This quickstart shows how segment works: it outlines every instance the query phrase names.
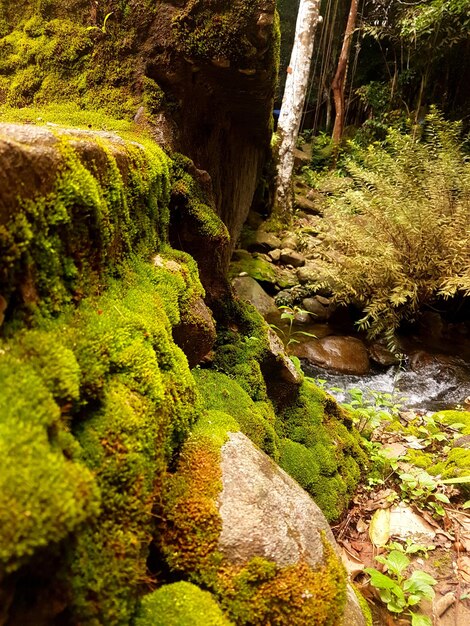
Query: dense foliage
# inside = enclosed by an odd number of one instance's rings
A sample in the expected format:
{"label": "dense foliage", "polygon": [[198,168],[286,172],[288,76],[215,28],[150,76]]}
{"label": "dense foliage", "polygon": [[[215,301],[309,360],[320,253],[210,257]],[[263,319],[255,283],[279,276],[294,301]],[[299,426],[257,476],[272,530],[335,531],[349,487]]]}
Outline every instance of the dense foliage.
{"label": "dense foliage", "polygon": [[440,114],[434,111],[426,117],[422,126],[411,134],[405,134],[390,128],[385,142],[358,149],[344,163],[345,178],[340,179],[339,189],[330,197],[324,223],[326,224],[322,264],[334,286],[337,301],[358,305],[364,313],[358,325],[372,336],[387,334],[390,338],[402,321],[414,319],[419,311],[439,297],[448,298],[459,294],[470,295],[470,163],[464,152],[460,139],[460,124],[444,122]]}

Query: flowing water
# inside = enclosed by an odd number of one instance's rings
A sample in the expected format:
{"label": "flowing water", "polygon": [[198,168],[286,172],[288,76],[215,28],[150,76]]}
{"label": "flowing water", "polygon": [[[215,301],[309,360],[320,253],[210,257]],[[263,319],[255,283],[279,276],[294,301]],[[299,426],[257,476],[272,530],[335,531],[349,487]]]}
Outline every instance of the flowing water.
{"label": "flowing water", "polygon": [[470,396],[470,365],[461,359],[453,359],[447,363],[438,361],[429,363],[419,368],[393,366],[385,370],[371,371],[368,375],[360,376],[334,373],[304,362],[303,369],[308,376],[326,382],[322,383],[327,391],[333,387],[342,389],[330,391],[340,402],[349,401],[348,389],[360,389],[364,392],[370,390],[381,393],[390,393],[403,405],[410,408],[428,411],[435,411],[460,407],[470,408],[464,401]]}

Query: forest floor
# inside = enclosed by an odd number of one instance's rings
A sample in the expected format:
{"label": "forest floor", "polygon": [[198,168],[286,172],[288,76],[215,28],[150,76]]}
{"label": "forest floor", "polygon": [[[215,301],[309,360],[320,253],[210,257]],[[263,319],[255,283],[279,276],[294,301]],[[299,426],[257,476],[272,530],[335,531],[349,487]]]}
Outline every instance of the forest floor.
{"label": "forest floor", "polygon": [[[467,479],[462,478],[450,483],[422,469],[427,460],[436,467],[448,459],[450,451],[470,444],[470,437],[462,436],[463,422],[445,423],[429,416],[409,411],[397,411],[395,418],[383,421],[370,433],[369,443],[371,460],[376,469],[359,489],[346,516],[333,530],[343,553],[344,560],[350,575],[370,604],[375,626],[386,626],[412,624],[416,626],[465,626],[470,624],[470,505]],[[452,412],[454,417],[446,422],[452,422],[459,414]]]}

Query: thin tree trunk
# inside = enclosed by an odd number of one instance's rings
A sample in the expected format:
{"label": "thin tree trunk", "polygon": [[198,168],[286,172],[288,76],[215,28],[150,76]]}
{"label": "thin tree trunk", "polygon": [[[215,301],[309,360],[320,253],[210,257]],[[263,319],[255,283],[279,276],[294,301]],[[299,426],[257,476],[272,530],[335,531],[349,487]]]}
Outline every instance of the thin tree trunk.
{"label": "thin tree trunk", "polygon": [[276,187],[275,209],[278,214],[290,213],[292,207],[292,177],[294,161],[294,150],[299,130],[308,85],[313,47],[314,34],[317,25],[321,20],[319,13],[320,0],[301,0],[297,17],[295,39],[292,51],[278,124],[277,133],[279,138],[278,157],[278,165]]}
{"label": "thin tree trunk", "polygon": [[350,9],[345,34],[336,72],[332,82],[332,88],[335,107],[335,121],[332,135],[332,139],[335,144],[339,144],[343,134],[345,119],[345,98],[344,94],[349,55],[356,22],[359,0],[351,0]]}

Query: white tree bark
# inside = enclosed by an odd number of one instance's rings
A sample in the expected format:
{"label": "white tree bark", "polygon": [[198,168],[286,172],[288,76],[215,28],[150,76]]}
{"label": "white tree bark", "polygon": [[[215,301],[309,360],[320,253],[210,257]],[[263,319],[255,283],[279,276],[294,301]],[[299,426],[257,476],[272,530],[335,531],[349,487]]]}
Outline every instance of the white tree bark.
{"label": "white tree bark", "polygon": [[292,177],[294,162],[294,150],[299,130],[308,85],[316,25],[322,20],[319,14],[320,0],[301,0],[299,7],[296,24],[295,40],[293,46],[278,124],[277,132],[279,139],[275,208],[277,212],[283,213],[292,209]]}

